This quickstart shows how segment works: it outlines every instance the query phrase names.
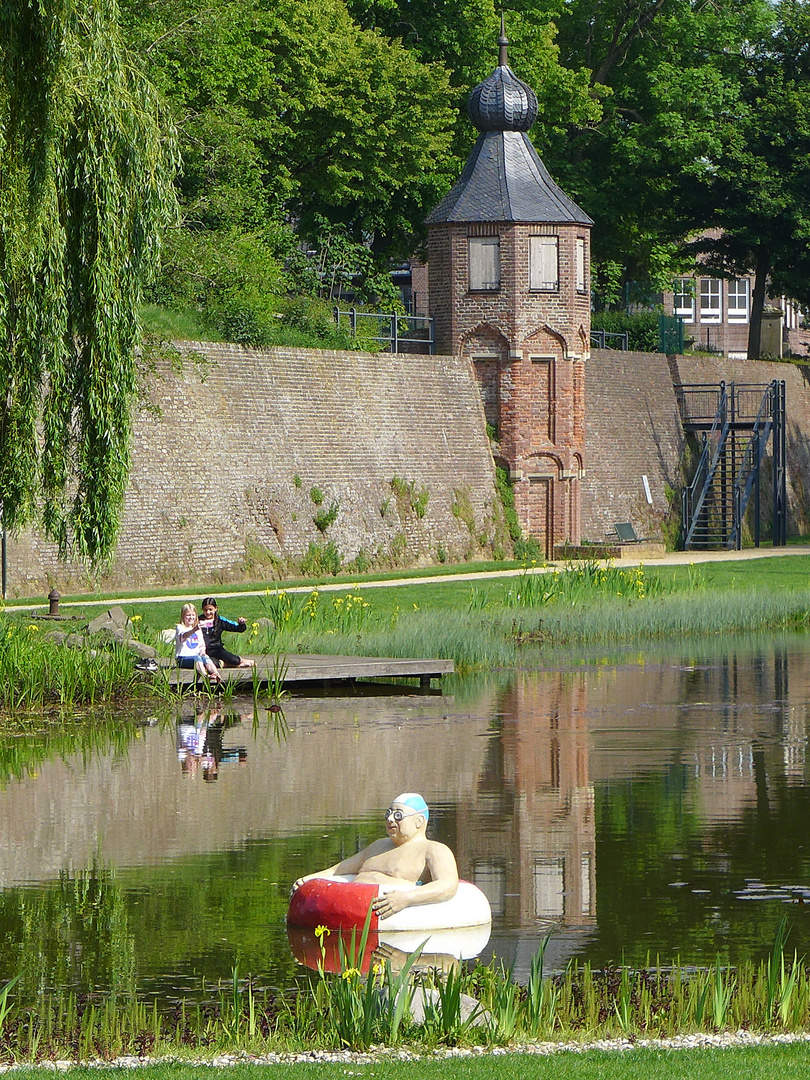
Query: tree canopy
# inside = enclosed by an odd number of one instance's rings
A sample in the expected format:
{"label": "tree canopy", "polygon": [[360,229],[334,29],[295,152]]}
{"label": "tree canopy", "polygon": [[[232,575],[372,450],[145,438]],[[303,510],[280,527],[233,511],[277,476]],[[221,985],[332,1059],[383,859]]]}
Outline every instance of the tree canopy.
{"label": "tree canopy", "polygon": [[737,276],[755,274],[748,348],[748,357],[759,357],[761,319],[768,281],[774,295],[782,293],[810,307],[810,59],[810,11],[801,0],[783,0],[774,7],[774,22],[745,57],[740,83],[740,99],[730,138],[726,140],[710,172],[711,213],[708,222],[716,230],[694,247],[718,273]]}
{"label": "tree canopy", "polygon": [[230,291],[232,312],[244,311],[264,323],[284,307],[284,294],[316,285],[295,249],[311,247],[334,231],[386,258],[411,252],[415,228],[454,178],[449,152],[455,114],[448,72],[441,64],[423,64],[412,52],[373,29],[363,29],[352,20],[343,0],[224,0],[213,9],[193,0],[156,0],[145,10],[134,0],[124,0],[128,38],[147,60],[150,74],[172,110],[179,134],[182,163],[179,191],[185,226],[169,238],[162,284],[162,297],[201,304],[216,318],[215,308]]}
{"label": "tree canopy", "polygon": [[72,551],[95,562],[113,550],[129,465],[131,414],[136,387],[137,311],[145,281],[158,262],[161,238],[174,213],[174,155],[157,96],[121,40],[115,0],[1,0],[0,5],[0,382],[0,496],[3,527],[14,530],[34,519],[41,505],[47,531],[64,554]]}

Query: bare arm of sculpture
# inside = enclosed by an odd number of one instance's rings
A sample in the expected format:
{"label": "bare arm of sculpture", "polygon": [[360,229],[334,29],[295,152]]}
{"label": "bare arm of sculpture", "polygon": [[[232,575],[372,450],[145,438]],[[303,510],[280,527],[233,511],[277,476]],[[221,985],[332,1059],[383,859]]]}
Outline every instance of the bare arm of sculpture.
{"label": "bare arm of sculpture", "polygon": [[407,907],[435,903],[451,899],[457,891],[459,879],[455,858],[452,852],[446,845],[436,842],[431,842],[426,853],[426,864],[431,880],[423,885],[417,885],[413,889],[392,891],[376,899],[371,906],[379,918],[385,918]]}
{"label": "bare arm of sculpture", "polygon": [[355,875],[359,873],[367,859],[391,848],[391,842],[386,838],[382,838],[351,856],[325,869],[301,877],[295,881],[292,887],[292,893],[304,882],[313,878],[324,877],[331,877],[337,875]]}

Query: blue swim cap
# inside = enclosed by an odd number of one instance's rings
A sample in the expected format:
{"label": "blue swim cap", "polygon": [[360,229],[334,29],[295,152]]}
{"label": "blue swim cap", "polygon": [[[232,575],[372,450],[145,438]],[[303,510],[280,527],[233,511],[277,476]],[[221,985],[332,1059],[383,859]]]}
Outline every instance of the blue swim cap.
{"label": "blue swim cap", "polygon": [[410,807],[414,812],[422,814],[425,817],[426,823],[429,819],[429,809],[423,797],[417,793],[407,792],[400,795],[393,801]]}

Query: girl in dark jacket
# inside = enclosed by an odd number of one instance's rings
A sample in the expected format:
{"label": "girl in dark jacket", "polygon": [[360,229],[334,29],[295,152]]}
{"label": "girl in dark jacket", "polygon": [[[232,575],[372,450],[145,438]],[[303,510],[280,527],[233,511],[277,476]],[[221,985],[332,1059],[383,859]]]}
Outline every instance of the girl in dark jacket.
{"label": "girl in dark jacket", "polygon": [[207,597],[201,601],[202,618],[199,623],[203,631],[208,656],[222,667],[253,667],[255,662],[251,659],[241,657],[227,650],[222,643],[222,631],[241,633],[247,629],[247,624],[245,619],[241,617],[236,621],[221,617],[218,613],[216,600],[212,597]]}

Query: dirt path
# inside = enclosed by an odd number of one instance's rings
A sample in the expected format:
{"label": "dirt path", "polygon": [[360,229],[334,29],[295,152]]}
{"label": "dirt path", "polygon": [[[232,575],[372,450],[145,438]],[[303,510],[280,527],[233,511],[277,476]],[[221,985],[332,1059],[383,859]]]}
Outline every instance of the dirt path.
{"label": "dirt path", "polygon": [[[660,558],[634,559],[630,556],[611,563],[623,567],[634,567],[642,564],[650,567],[746,561],[757,559],[788,556],[810,556],[810,545],[778,548],[764,547],[739,551],[671,552]],[[526,571],[522,568],[517,569],[485,571],[381,580],[318,584],[319,592],[336,592],[359,586],[364,590],[422,584],[471,581],[518,577]],[[165,602],[170,603],[184,603],[193,592],[190,588],[182,594],[139,597],[124,597],[74,600],[60,603],[60,611],[76,607],[105,607]],[[218,600],[265,596],[267,587],[259,589],[242,588],[231,591],[217,591]],[[3,609],[7,612],[35,611],[46,605],[44,601],[17,605],[8,604]],[[309,593],[314,586],[310,585],[287,587],[280,581],[276,587],[291,594]],[[557,562],[532,569],[531,573],[543,574],[562,569],[565,564]]]}

